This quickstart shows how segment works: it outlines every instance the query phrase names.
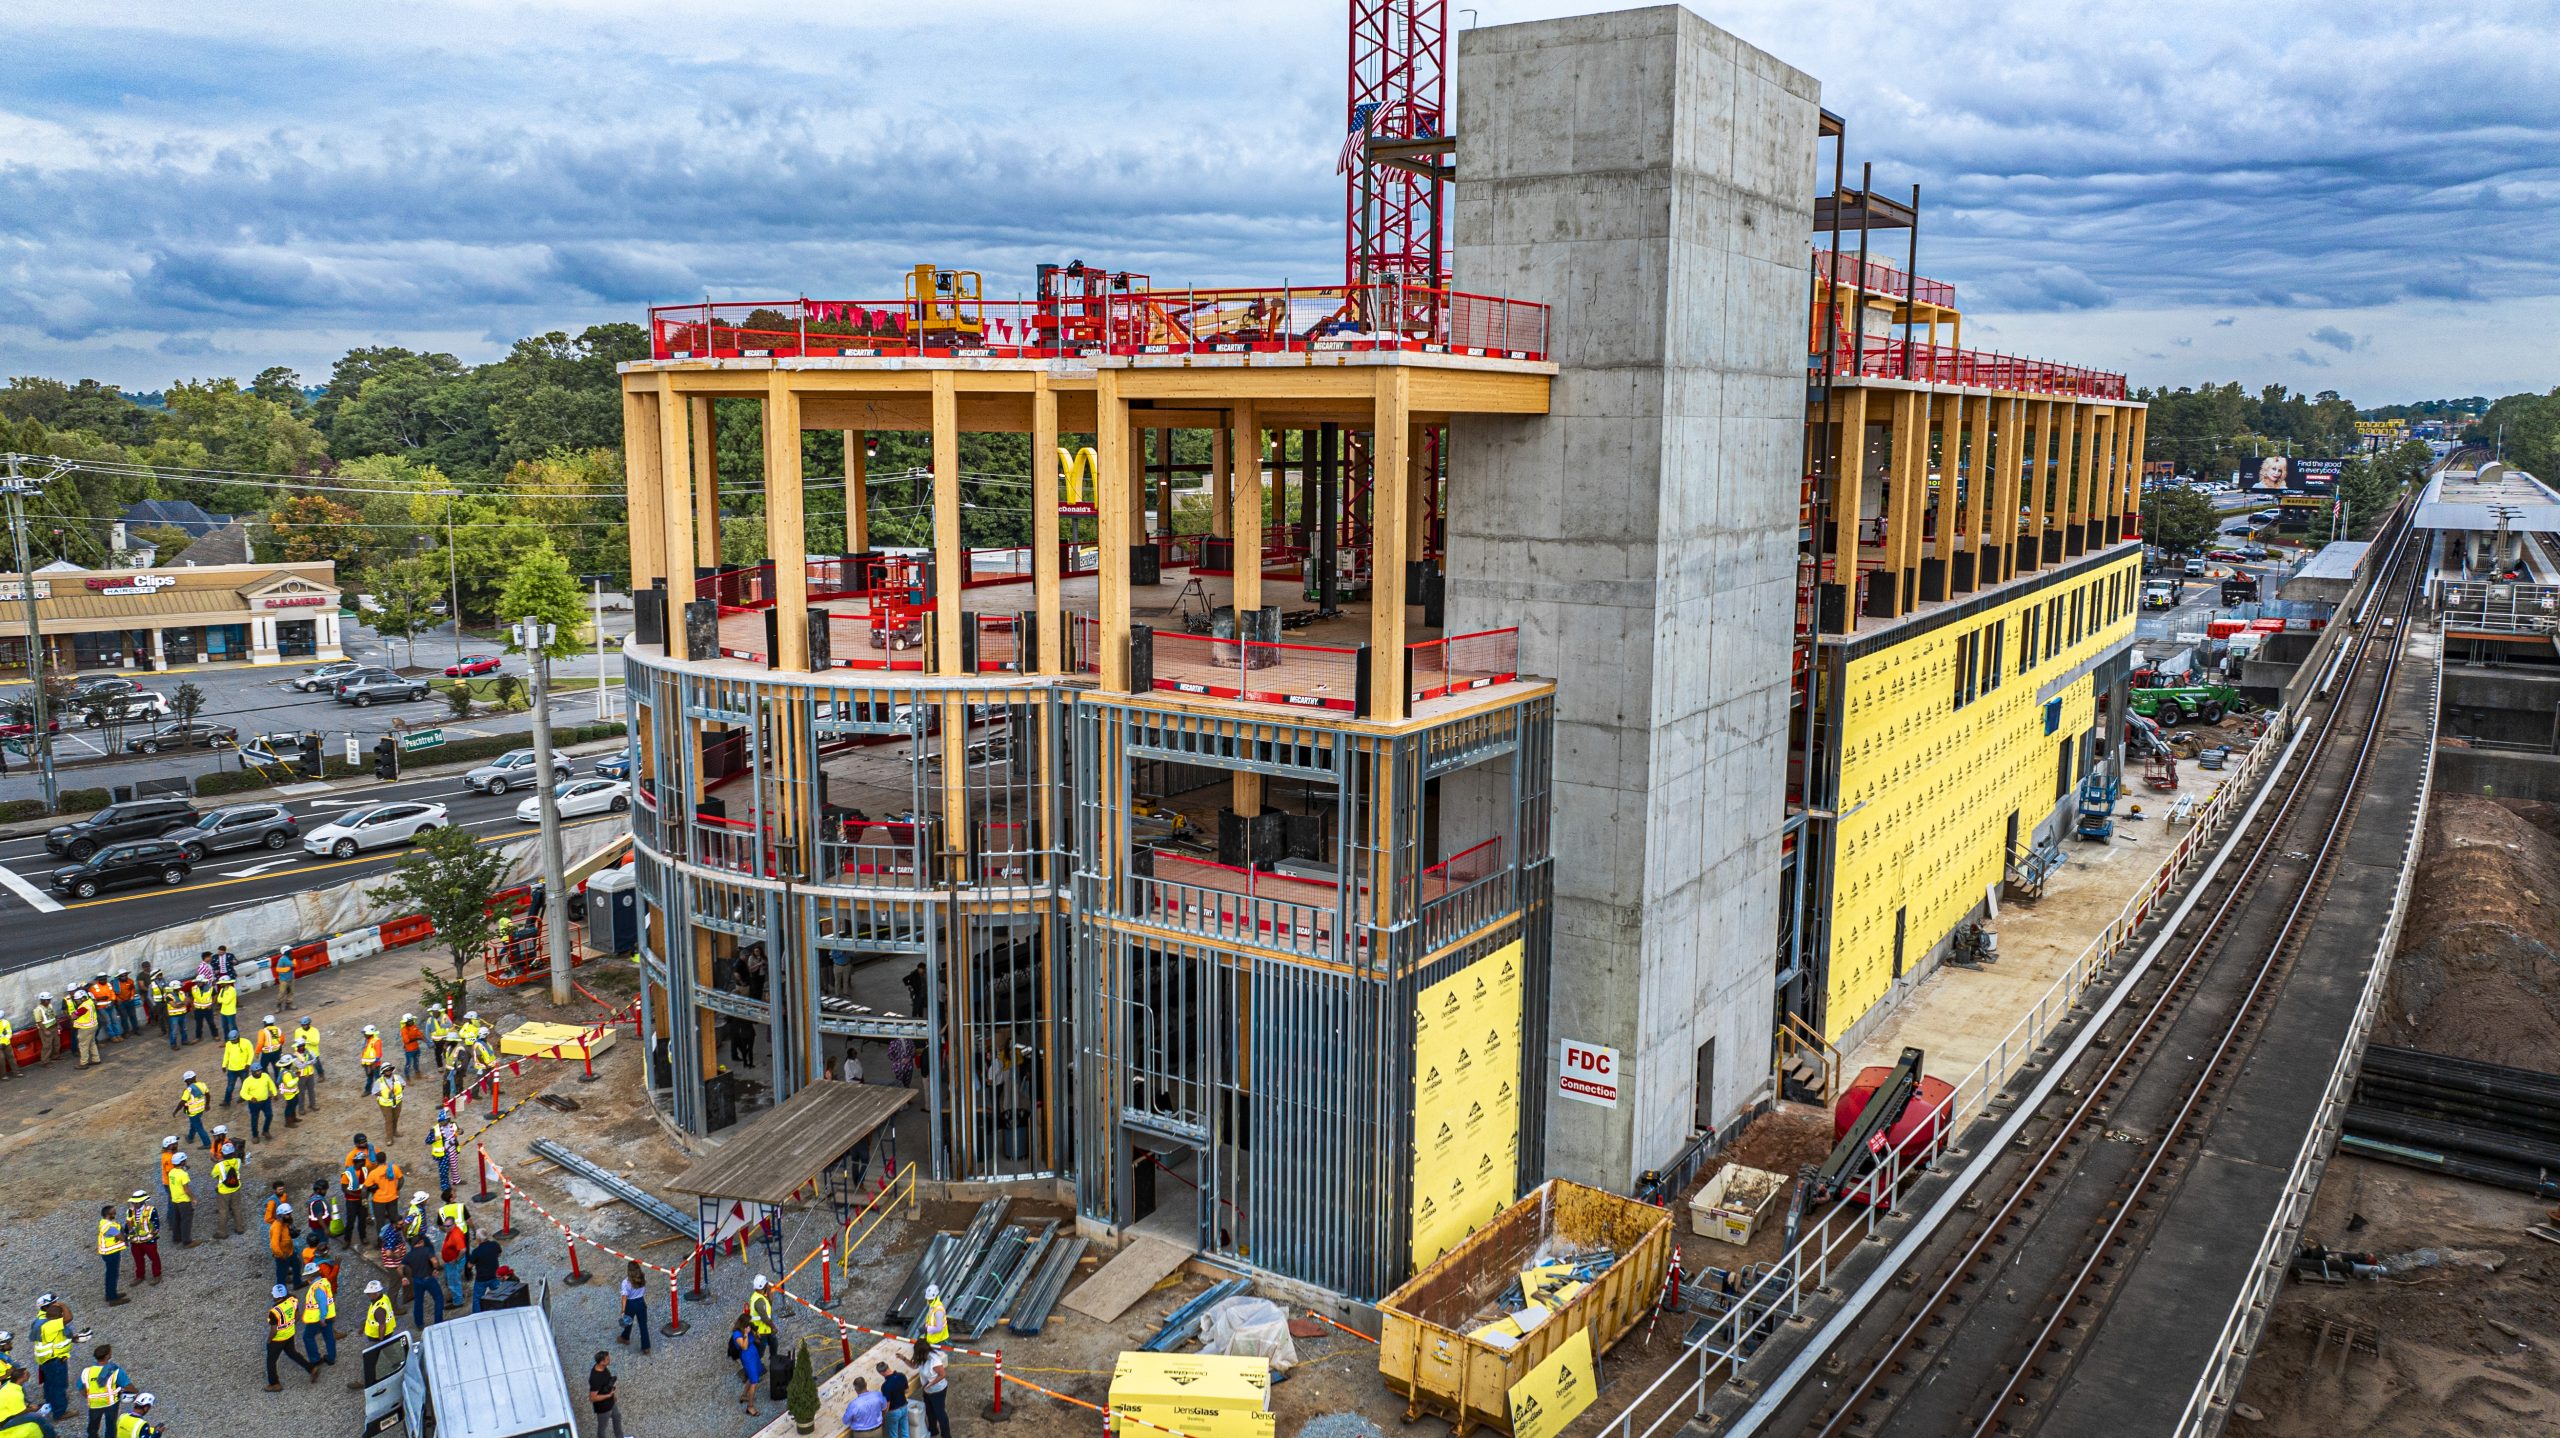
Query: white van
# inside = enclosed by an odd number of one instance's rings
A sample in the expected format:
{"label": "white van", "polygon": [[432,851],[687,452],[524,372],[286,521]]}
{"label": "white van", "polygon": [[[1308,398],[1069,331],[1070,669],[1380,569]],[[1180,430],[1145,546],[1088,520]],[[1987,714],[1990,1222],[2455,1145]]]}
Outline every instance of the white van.
{"label": "white van", "polygon": [[521,1306],[450,1318],[425,1330],[422,1342],[405,1330],[371,1346],[363,1353],[366,1437],[395,1429],[416,1438],[577,1438],[576,1418],[545,1306]]}

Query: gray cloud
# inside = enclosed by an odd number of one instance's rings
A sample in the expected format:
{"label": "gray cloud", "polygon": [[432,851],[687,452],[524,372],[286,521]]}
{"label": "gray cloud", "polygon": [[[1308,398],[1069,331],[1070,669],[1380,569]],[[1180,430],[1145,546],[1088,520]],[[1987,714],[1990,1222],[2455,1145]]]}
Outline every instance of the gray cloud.
{"label": "gray cloud", "polygon": [[2326,369],[2330,367],[2330,361],[2314,354],[2304,348],[2298,347],[2288,354],[2287,358],[2300,365],[2312,368]]}
{"label": "gray cloud", "polygon": [[2314,342],[2344,352],[2352,352],[2364,342],[2359,337],[2335,325],[2324,325],[2310,332],[2308,338]]}

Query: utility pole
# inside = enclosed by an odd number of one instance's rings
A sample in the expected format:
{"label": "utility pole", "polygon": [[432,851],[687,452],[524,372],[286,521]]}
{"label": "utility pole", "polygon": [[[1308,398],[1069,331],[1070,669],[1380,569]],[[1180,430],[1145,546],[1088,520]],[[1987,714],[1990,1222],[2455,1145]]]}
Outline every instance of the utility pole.
{"label": "utility pole", "polygon": [[532,678],[531,714],[538,800],[540,860],[546,898],[542,919],[549,960],[549,997],[555,1007],[568,1004],[571,991],[571,959],[566,928],[567,904],[564,849],[552,762],[553,752],[549,707],[549,646],[555,636],[555,627],[528,616],[515,628],[514,639],[530,658]]}
{"label": "utility pole", "polygon": [[21,473],[19,455],[6,455],[6,474],[0,485],[6,492],[20,592],[25,614],[27,663],[31,694],[31,740],[38,763],[43,804],[48,815],[59,811],[59,794],[51,739],[44,659],[35,582],[32,572],[23,504],[24,496],[40,492],[45,484],[62,473],[67,466],[56,466],[53,472],[40,478]]}
{"label": "utility pole", "polygon": [[597,673],[596,694],[596,717],[598,724],[609,720],[608,707],[606,641],[602,626],[603,615],[602,594],[603,576],[594,577],[594,603],[593,620],[595,632]]}
{"label": "utility pole", "polygon": [[458,559],[454,542],[454,501],[461,495],[459,490],[446,489],[434,492],[447,499],[447,543],[449,570],[448,618],[453,630],[454,662],[459,667],[463,658],[463,635],[458,593]]}

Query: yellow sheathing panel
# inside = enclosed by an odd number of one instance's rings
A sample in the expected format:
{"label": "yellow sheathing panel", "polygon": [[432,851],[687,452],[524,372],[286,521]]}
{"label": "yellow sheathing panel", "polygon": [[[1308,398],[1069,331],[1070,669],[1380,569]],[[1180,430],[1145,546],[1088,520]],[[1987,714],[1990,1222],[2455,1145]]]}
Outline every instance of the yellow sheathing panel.
{"label": "yellow sheathing panel", "polygon": [[[2058,751],[2095,724],[2094,681],[2084,674],[2053,696],[2060,708],[2051,733],[2038,689],[2133,636],[2140,551],[2128,548],[2123,558],[2056,584],[2037,586],[1958,621],[1943,623],[1850,661],[1843,676],[1837,821],[1833,863],[1826,1030],[1835,1039],[1867,1014],[1893,986],[1896,915],[1903,915],[1905,967],[1913,967],[1971,912],[2002,873],[2009,816],[2018,814],[2022,839],[2057,803]],[[2001,682],[1957,707],[1957,658],[1989,644],[1993,625],[2001,626]],[[2062,623],[2064,639],[2048,653],[2049,615]],[[2073,594],[2084,607],[2077,639],[2070,637]],[[2036,652],[2021,654],[2035,610]]]}

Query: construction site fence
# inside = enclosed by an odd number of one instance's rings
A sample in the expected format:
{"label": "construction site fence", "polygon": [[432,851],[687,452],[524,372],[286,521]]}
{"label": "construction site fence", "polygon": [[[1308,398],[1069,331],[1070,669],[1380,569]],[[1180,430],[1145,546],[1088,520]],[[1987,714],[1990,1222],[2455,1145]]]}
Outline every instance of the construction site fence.
{"label": "construction site fence", "polygon": [[1361,680],[1366,647],[1222,638],[1151,630],[1153,689],[1294,707],[1357,713],[1361,708]]}
{"label": "construction site fence", "polygon": [[[2186,832],[2154,872],[1977,1064],[1935,1105],[1920,1112],[1918,1128],[1941,1135],[1954,1135],[1988,1113],[1993,1102],[2080,1014],[2074,1011],[2084,995],[2109,977],[2115,960],[2138,941],[2147,922],[2168,903],[2182,875],[2237,813],[2249,805],[2259,780],[2283,748],[2287,717],[2279,714],[2214,795],[2195,811]],[[1696,1331],[1682,1352],[1600,1431],[1616,1438],[1651,1438],[1703,1415],[1708,1394],[1743,1364],[1776,1323],[1801,1315],[1807,1295],[1832,1287],[1835,1273],[1855,1258],[1861,1244],[1884,1237],[1883,1226],[1896,1209],[1892,1202],[1854,1203],[1843,1200],[1807,1220],[1797,1241],[1749,1288]],[[1933,1146],[1899,1145],[1888,1148],[1860,1192],[1890,1198],[1933,1165]]]}
{"label": "construction site fence", "polygon": [[2121,400],[2129,394],[2125,375],[2005,354],[1878,336],[1863,343],[1837,343],[1833,358],[1840,376],[1898,379],[2015,392],[2097,399]]}
{"label": "construction site fence", "polygon": [[736,358],[1070,358],[1399,351],[1543,361],[1549,352],[1551,310],[1544,304],[1392,281],[1346,286],[1149,289],[1076,300],[790,300],[659,305],[649,311],[653,357],[661,361]]}
{"label": "construction site fence", "polygon": [[1955,288],[1951,283],[1914,276],[1890,264],[1870,259],[1862,261],[1856,254],[1828,249],[1813,250],[1813,265],[1816,276],[1827,283],[1861,289],[1873,295],[1904,299],[1908,302],[1950,309],[1955,305]]}
{"label": "construction site fence", "polygon": [[1518,630],[1516,626],[1445,637],[1408,645],[1408,690],[1410,699],[1417,702],[1511,681],[1517,678]]}

